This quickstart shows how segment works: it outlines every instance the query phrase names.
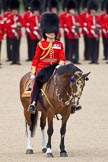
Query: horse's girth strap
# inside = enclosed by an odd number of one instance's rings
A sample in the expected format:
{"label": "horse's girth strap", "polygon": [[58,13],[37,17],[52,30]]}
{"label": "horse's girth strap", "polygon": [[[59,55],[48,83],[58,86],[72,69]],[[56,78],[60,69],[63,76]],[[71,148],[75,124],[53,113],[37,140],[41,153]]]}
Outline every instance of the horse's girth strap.
{"label": "horse's girth strap", "polygon": [[41,89],[42,95],[44,95],[47,101],[51,108],[53,108],[53,107],[48,97],[43,89]]}

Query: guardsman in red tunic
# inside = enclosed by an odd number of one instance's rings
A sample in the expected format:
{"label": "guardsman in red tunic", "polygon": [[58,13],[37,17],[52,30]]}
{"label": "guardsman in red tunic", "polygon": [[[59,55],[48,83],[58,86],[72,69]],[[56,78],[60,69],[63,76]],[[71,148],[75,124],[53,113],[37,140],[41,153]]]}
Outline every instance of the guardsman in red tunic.
{"label": "guardsman in red tunic", "polygon": [[30,46],[31,48],[30,41],[30,21],[29,20],[32,15],[31,8],[31,6],[25,6],[29,9],[24,13],[23,18],[24,22],[25,32],[27,40],[27,44],[28,52],[27,50],[28,54],[28,57],[26,61],[31,61],[32,59],[30,53],[31,55],[30,50],[31,52],[30,48],[31,50]]}
{"label": "guardsman in red tunic", "polygon": [[68,16],[67,9],[67,1],[65,0],[63,0],[62,4],[62,8],[63,12],[59,15],[60,21],[60,29],[61,35],[64,39],[65,47],[65,54],[67,54],[69,49],[68,44],[67,33],[69,32],[67,28],[66,20]]}
{"label": "guardsman in red tunic", "polygon": [[33,0],[31,4],[31,7],[32,15],[29,19],[30,28],[29,26],[30,32],[30,59],[32,60],[35,54],[35,50],[38,43],[41,38],[40,31],[39,27],[40,29],[40,22],[41,18],[40,13],[40,7],[41,5],[39,0]]}
{"label": "guardsman in red tunic", "polygon": [[[102,29],[104,33],[105,45],[105,59],[108,60],[108,0],[105,5],[105,7],[106,15],[105,15],[103,20],[102,23],[103,24]],[[107,63],[108,65],[108,62]]]}
{"label": "guardsman in red tunic", "polygon": [[0,66],[1,64],[1,49],[2,41],[4,33],[4,28],[3,19],[1,15],[0,18]]}
{"label": "guardsman in red tunic", "polygon": [[[43,83],[48,81],[49,78],[52,74],[54,70],[57,65],[64,65],[65,63],[65,56],[64,52],[63,45],[62,43],[56,40],[59,29],[59,19],[57,15],[58,14],[52,13],[47,13],[42,16],[41,25],[41,29],[44,40],[40,41],[37,46],[34,58],[32,62],[31,75],[31,79],[35,78],[35,82],[34,83],[33,90],[31,98],[31,104],[28,109],[31,113],[35,113],[36,109],[37,98],[39,93],[40,89],[41,88]],[[40,70],[44,69],[44,72],[43,74],[42,72],[43,79],[42,83],[40,82],[38,78],[39,74],[41,74],[42,71]],[[36,75],[36,79],[35,77],[35,73]],[[45,72],[45,68],[46,70]]]}
{"label": "guardsman in red tunic", "polygon": [[12,54],[12,58],[11,61],[12,61],[11,65],[15,64],[20,65],[20,41],[22,36],[22,32],[21,29],[23,25],[23,21],[22,17],[18,14],[19,9],[19,5],[20,5],[18,0],[14,1],[16,0],[11,0],[10,7],[11,11],[11,15],[8,17],[7,26],[7,34],[10,39],[11,39],[12,45],[11,50]]}
{"label": "guardsman in red tunic", "polygon": [[89,1],[88,2],[88,7],[89,17],[87,19],[87,26],[89,31],[87,35],[88,37],[88,43],[89,53],[90,51],[89,55],[91,59],[90,65],[91,64],[98,64],[99,48],[99,40],[101,33],[101,23],[100,18],[98,15],[97,17],[98,3],[96,0],[91,0]]}
{"label": "guardsman in red tunic", "polygon": [[68,33],[67,35],[69,44],[69,51],[68,55],[66,52],[66,59],[76,64],[79,64],[79,40],[82,24],[79,16],[76,15],[77,4],[75,0],[69,0],[67,4],[67,10],[69,14],[69,15],[66,20],[67,27],[69,32]]}
{"label": "guardsman in red tunic", "polygon": [[6,36],[6,44],[7,50],[6,48],[7,52],[7,60],[5,61],[11,61],[12,56],[11,51],[11,41],[7,34],[7,26],[6,25],[8,21],[8,17],[9,17],[11,13],[10,8],[10,1],[7,1],[6,3],[7,9],[3,15],[4,27],[4,36]]}
{"label": "guardsman in red tunic", "polygon": [[104,56],[103,60],[107,60],[108,59],[107,56],[107,51],[108,53],[107,49],[107,45],[105,44],[107,44],[105,35],[106,35],[105,29],[104,26],[105,20],[104,20],[107,16],[106,11],[105,7],[106,9],[106,4],[107,0],[103,0],[101,3],[101,10],[103,12],[99,15],[100,17],[102,29],[102,34],[103,48],[103,52]]}
{"label": "guardsman in red tunic", "polygon": [[88,49],[89,51],[88,47],[88,43],[87,32],[88,34],[87,24],[86,20],[89,15],[88,13],[87,6],[88,0],[82,0],[82,3],[81,1],[83,11],[80,15],[81,19],[83,23],[82,34],[83,34],[84,42],[84,60],[89,60],[90,59],[88,55]]}

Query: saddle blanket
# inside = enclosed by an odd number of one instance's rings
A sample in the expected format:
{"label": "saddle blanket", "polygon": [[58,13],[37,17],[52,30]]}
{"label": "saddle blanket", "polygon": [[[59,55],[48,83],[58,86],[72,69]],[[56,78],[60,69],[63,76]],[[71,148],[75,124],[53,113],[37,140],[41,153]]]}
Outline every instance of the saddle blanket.
{"label": "saddle blanket", "polygon": [[31,79],[27,81],[24,92],[22,95],[22,97],[30,97],[31,95],[32,87],[33,83]]}

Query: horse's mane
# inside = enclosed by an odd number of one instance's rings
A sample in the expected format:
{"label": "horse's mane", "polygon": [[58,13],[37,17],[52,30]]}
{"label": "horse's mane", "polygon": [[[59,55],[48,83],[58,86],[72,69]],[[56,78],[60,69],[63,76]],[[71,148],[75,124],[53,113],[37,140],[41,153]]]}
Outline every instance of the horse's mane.
{"label": "horse's mane", "polygon": [[[36,81],[41,81],[43,83],[47,82],[50,77],[58,64],[52,64],[54,65],[50,65],[42,69],[38,74]],[[66,74],[70,74],[70,75],[76,72],[77,71],[83,72],[79,69],[79,68],[74,65],[75,64],[70,63],[70,64],[65,65],[58,68],[57,73],[58,71],[58,75]],[[47,75],[44,74],[47,72]]]}
{"label": "horse's mane", "polygon": [[67,64],[58,68],[58,74],[61,75],[65,73],[68,74],[72,74],[76,72],[77,71],[83,72],[81,70],[72,63],[68,64]]}

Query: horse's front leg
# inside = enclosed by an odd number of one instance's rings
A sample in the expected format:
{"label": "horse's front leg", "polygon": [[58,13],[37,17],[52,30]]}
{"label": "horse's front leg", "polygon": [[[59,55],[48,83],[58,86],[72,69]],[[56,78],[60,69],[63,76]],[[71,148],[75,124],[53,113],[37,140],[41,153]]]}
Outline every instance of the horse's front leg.
{"label": "horse's front leg", "polygon": [[26,127],[27,131],[27,137],[28,135],[27,143],[27,147],[26,154],[33,154],[33,149],[32,140],[30,127],[27,123],[27,127],[26,125],[27,129]]}
{"label": "horse's front leg", "polygon": [[46,121],[46,113],[42,112],[41,115],[40,120],[40,124],[42,137],[42,152],[45,153],[46,153],[47,150],[46,145],[45,131]]}
{"label": "horse's front leg", "polygon": [[52,151],[51,148],[51,137],[53,133],[53,117],[48,117],[48,128],[47,132],[48,136],[47,151],[47,156],[49,157],[53,157]]}
{"label": "horse's front leg", "polygon": [[63,118],[62,121],[62,125],[60,131],[61,136],[60,149],[60,157],[67,157],[68,155],[65,149],[64,138],[65,138],[66,128],[67,121],[70,115],[71,114],[64,114],[66,115],[61,117]]}

